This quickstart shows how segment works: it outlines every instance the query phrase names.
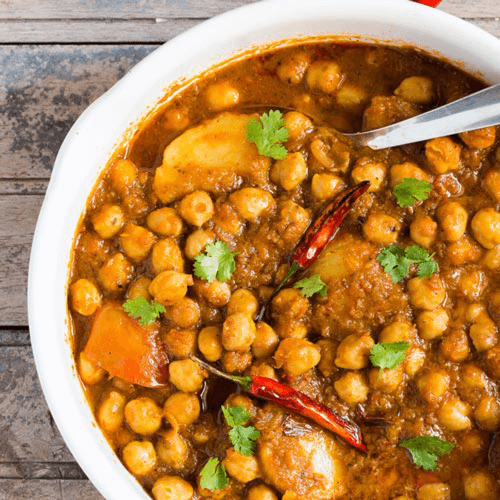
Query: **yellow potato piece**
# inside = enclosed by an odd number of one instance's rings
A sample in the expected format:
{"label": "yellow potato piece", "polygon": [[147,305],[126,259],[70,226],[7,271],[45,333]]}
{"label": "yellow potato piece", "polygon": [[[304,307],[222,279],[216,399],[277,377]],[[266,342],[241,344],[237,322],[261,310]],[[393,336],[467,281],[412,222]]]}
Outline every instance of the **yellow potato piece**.
{"label": "yellow potato piece", "polygon": [[163,163],[156,171],[153,184],[154,191],[163,203],[169,203],[195,190],[200,189],[216,194],[236,188],[242,178],[257,186],[264,187],[268,185],[268,171],[271,162],[270,158],[259,155],[256,146],[246,140],[246,128],[251,119],[259,119],[257,114],[250,115],[227,112],[223,112],[186,131],[167,146],[164,153]]}

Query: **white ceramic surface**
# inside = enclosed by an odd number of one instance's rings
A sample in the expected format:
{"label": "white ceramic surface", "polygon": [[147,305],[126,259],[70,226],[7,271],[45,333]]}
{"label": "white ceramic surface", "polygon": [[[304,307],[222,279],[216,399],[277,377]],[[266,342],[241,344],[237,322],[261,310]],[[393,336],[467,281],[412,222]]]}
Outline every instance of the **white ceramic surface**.
{"label": "white ceramic surface", "polygon": [[431,8],[401,0],[274,0],[251,4],[209,20],[168,42],[137,65],[117,84],[83,113],[66,138],[57,157],[45,200],[39,218],[33,243],[29,272],[28,301],[30,333],[38,372],[44,393],[58,427],[73,455],[101,493],[109,500],[143,500],[149,498],[112,452],[95,423],[91,412],[84,399],[81,386],[77,377],[68,339],[66,292],[71,249],[75,230],[90,191],[114,148],[121,140],[125,132],[145,114],[163,96],[164,90],[170,83],[182,77],[191,77],[249,47],[300,36],[336,34],[363,40],[375,39],[398,44],[402,42],[437,52],[449,59],[460,62],[467,70],[482,73],[487,81],[500,83],[500,40],[461,20]]}

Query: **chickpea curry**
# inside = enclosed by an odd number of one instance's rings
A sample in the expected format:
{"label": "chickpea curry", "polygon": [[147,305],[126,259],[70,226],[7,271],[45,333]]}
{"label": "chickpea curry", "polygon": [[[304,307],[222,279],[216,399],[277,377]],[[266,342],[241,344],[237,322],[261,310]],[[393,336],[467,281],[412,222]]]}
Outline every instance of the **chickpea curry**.
{"label": "chickpea curry", "polygon": [[356,147],[341,133],[372,129],[400,121],[479,90],[485,84],[446,63],[412,49],[327,41],[311,41],[256,53],[204,75],[170,98],[142,123],[132,139],[115,153],[90,198],[75,239],[68,296],[77,368],[97,422],[126,468],[155,500],[227,499],[236,500],[329,500],[342,499],[447,500],[499,500],[500,490],[500,140],[494,127],[380,151]]}

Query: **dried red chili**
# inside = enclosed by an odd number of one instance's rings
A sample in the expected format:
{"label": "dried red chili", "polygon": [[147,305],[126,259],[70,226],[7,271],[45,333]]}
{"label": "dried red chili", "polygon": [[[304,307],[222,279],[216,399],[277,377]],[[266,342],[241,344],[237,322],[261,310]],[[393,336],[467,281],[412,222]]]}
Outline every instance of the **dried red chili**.
{"label": "dried red chili", "polygon": [[267,306],[272,299],[296,272],[306,270],[318,257],[327,244],[331,241],[338,231],[343,221],[353,207],[358,198],[368,190],[370,186],[370,181],[364,181],[342,192],[323,208],[319,215],[306,231],[290,259],[291,264],[287,274],[274,291],[267,303],[263,306],[256,319],[256,321],[262,320]]}
{"label": "dried red chili", "polygon": [[315,422],[324,428],[333,432],[345,441],[365,453],[367,448],[363,441],[360,429],[356,424],[339,415],[325,405],[319,403],[303,393],[269,378],[256,376],[237,376],[226,374],[197,358],[193,356],[192,359],[211,372],[236,383],[251,394],[257,397],[274,403],[279,406],[292,411]]}

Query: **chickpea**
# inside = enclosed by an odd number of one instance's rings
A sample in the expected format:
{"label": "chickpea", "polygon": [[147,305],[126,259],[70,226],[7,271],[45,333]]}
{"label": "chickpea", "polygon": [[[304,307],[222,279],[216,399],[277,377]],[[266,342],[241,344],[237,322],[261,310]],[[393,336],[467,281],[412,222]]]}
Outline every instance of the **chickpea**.
{"label": "chickpea", "polygon": [[159,460],[169,468],[178,471],[183,469],[188,456],[189,450],[188,446],[182,436],[178,433],[172,430],[170,430],[163,435],[161,440],[157,443],[156,452]]}
{"label": "chickpea", "polygon": [[405,322],[399,321],[395,321],[384,327],[379,336],[379,343],[388,343],[404,341],[411,341],[415,335],[411,324]]}
{"label": "chickpea", "polygon": [[436,275],[434,275],[429,278],[414,277],[408,281],[407,286],[410,297],[410,302],[412,306],[418,309],[432,310],[436,308],[444,302],[446,298],[446,290],[440,277]]}
{"label": "chickpea", "polygon": [[481,258],[482,250],[474,240],[468,236],[466,236],[457,241],[450,243],[447,248],[447,254],[450,264],[457,266],[461,266],[466,263],[478,261]]}
{"label": "chickpea", "polygon": [[122,209],[117,205],[105,205],[91,217],[92,223],[94,229],[101,238],[106,239],[112,239],[122,228],[125,221],[124,215]]}
{"label": "chickpea", "polygon": [[240,100],[240,92],[228,81],[223,80],[212,84],[206,89],[206,96],[209,107],[213,110],[218,111],[236,106]]}
{"label": "chickpea", "polygon": [[491,473],[485,470],[479,470],[465,475],[463,478],[465,495],[467,500],[498,500],[500,493],[498,483]]}
{"label": "chickpea", "polygon": [[229,475],[241,483],[247,483],[256,479],[261,476],[260,475],[259,465],[256,456],[247,456],[239,453],[233,448],[227,449],[226,456],[222,462],[222,463]]}
{"label": "chickpea", "polygon": [[274,183],[278,184],[287,191],[295,189],[299,184],[307,178],[308,171],[306,162],[301,152],[296,152],[294,153],[289,153],[285,159],[276,161],[270,172],[270,178]]}
{"label": "chickpea", "polygon": [[358,372],[348,372],[344,374],[334,383],[334,387],[340,398],[350,406],[354,406],[365,401],[368,396],[369,387],[364,375]]}
{"label": "chickpea", "polygon": [[500,428],[500,404],[498,399],[492,396],[484,396],[474,410],[474,417],[480,428],[489,432],[497,432]]}
{"label": "chickpea", "polygon": [[342,83],[343,77],[340,66],[336,63],[332,61],[317,61],[312,63],[308,69],[306,75],[306,83],[311,90],[323,92],[328,94],[332,94],[339,88],[341,83]]}
{"label": "chickpea", "polygon": [[449,321],[449,313],[442,307],[438,307],[430,311],[424,311],[419,314],[416,321],[417,326],[420,337],[426,340],[432,340],[441,336],[447,330]]}
{"label": "chickpea", "polygon": [[457,170],[461,168],[461,163],[460,159],[462,147],[453,141],[448,137],[442,137],[440,138],[432,139],[426,143],[425,152],[428,164],[432,171],[437,174],[443,174],[453,170]]}
{"label": "chickpea", "polygon": [[310,309],[310,305],[308,299],[300,294],[299,289],[287,288],[282,290],[276,295],[272,301],[272,315],[276,322],[275,327],[276,332],[282,338],[287,338],[291,337],[298,338],[304,338],[307,334],[307,328],[303,321],[307,316]]}
{"label": "chickpea", "polygon": [[186,295],[188,286],[193,284],[193,279],[191,275],[181,273],[169,270],[167,271],[163,271],[154,278],[149,287],[149,291],[156,301],[166,306],[172,305],[181,300]]}
{"label": "chickpea", "polygon": [[372,368],[369,373],[369,383],[372,388],[387,394],[390,394],[397,390],[398,386],[403,382],[404,372],[403,365],[398,365],[394,370],[385,369],[381,371],[380,368]]}
{"label": "chickpea", "polygon": [[477,351],[481,352],[485,351],[498,344],[499,340],[497,329],[496,325],[486,313],[483,313],[474,324],[472,324],[469,330],[469,335]]}
{"label": "chickpea", "polygon": [[75,311],[84,316],[91,316],[101,304],[102,298],[101,294],[97,286],[90,281],[82,278],[71,284],[69,288],[69,292],[71,300],[71,308]]}
{"label": "chickpea", "polygon": [[308,117],[301,113],[296,111],[292,111],[284,114],[285,123],[285,127],[288,129],[289,133],[288,141],[287,142],[300,141],[304,139],[308,133],[312,131],[314,127],[311,121]]}
{"label": "chickpea", "polygon": [[262,322],[258,322],[256,325],[256,332],[254,340],[252,344],[252,351],[255,357],[260,358],[266,358],[272,356],[277,347],[279,342],[279,338],[273,328],[266,323]]}
{"label": "chickpea", "polygon": [[185,129],[189,126],[190,122],[188,111],[185,107],[181,107],[177,102],[175,106],[166,110],[164,116],[164,120],[168,127],[169,128],[176,131],[180,131]]}
{"label": "chickpea", "polygon": [[418,489],[417,496],[417,500],[451,500],[451,494],[449,486],[445,483],[429,483],[425,484]]}
{"label": "chickpea", "polygon": [[345,185],[344,181],[338,176],[331,174],[321,173],[323,174],[314,174],[312,178],[311,185],[311,193],[313,197],[319,200],[327,200],[334,197]]}
{"label": "chickpea", "polygon": [[435,97],[434,84],[430,78],[419,76],[412,76],[404,79],[393,93],[409,102],[420,105],[429,105],[434,101]]}
{"label": "chickpea", "polygon": [[107,260],[105,264],[99,269],[98,274],[99,280],[102,286],[109,292],[116,292],[124,290],[131,280],[133,275],[133,267],[125,257],[121,253],[117,253]]}
{"label": "chickpea", "polygon": [[470,406],[459,399],[454,397],[447,400],[440,408],[438,414],[438,420],[441,426],[450,431],[459,431],[469,429],[471,426],[471,422],[469,416],[471,412]]}
{"label": "chickpea", "polygon": [[500,169],[490,169],[486,174],[484,178],[484,182],[485,186],[490,193],[492,195],[496,202],[500,201]]}
{"label": "chickpea", "polygon": [[449,390],[450,378],[446,371],[438,369],[434,370],[428,371],[419,377],[417,381],[417,386],[422,397],[429,403],[434,404],[442,400]]}
{"label": "chickpea", "polygon": [[198,347],[200,351],[207,360],[211,362],[217,361],[222,357],[223,349],[221,338],[222,328],[219,326],[208,326],[201,330],[198,336]]}
{"label": "chickpea", "polygon": [[193,424],[199,417],[200,413],[200,403],[198,397],[194,394],[182,392],[176,392],[167,399],[164,405],[164,413],[174,418],[179,425],[185,425],[185,426]]}
{"label": "chickpea", "polygon": [[102,402],[99,407],[97,414],[97,419],[101,428],[110,433],[116,432],[122,425],[124,420],[124,410],[126,399],[124,395],[116,391],[111,391]]}
{"label": "chickpea", "polygon": [[163,336],[163,340],[170,356],[179,359],[187,358],[191,355],[195,353],[195,349],[197,344],[197,336],[195,331],[191,329],[185,329],[179,330],[175,329],[171,329]]}
{"label": "chickpea", "polygon": [[273,197],[269,192],[262,189],[249,187],[233,192],[229,197],[230,202],[234,205],[240,216],[247,220],[254,221],[271,210],[272,210],[276,203]]}
{"label": "chickpea", "polygon": [[500,345],[498,345],[489,349],[486,353],[486,361],[488,369],[488,373],[493,377],[496,377],[496,379],[500,379]]}
{"label": "chickpea", "polygon": [[490,270],[496,270],[500,269],[500,244],[487,251],[484,257],[483,262]]}
{"label": "chickpea", "polygon": [[286,59],[278,63],[277,74],[280,80],[286,83],[294,84],[296,85],[302,82],[305,73],[310,63],[309,56],[303,52],[292,54]]}
{"label": "chickpea", "polygon": [[274,380],[278,380],[274,368],[267,364],[260,362],[252,364],[250,370],[250,374],[254,376],[266,377]]}
{"label": "chickpea", "polygon": [[393,165],[390,169],[390,181],[391,187],[394,187],[402,182],[406,178],[411,178],[424,181],[430,181],[431,179],[429,175],[423,170],[414,163],[410,162],[405,162],[405,163]]}
{"label": "chickpea", "polygon": [[99,367],[94,364],[81,352],[78,358],[78,372],[81,378],[86,385],[93,385],[101,381],[104,377],[106,373],[103,369]]}
{"label": "chickpea", "polygon": [[438,224],[430,217],[426,215],[422,215],[416,217],[413,221],[410,226],[410,235],[413,241],[424,248],[428,248],[433,245],[436,240]]}
{"label": "chickpea", "polygon": [[181,201],[178,208],[179,213],[185,221],[194,226],[201,227],[206,222],[212,218],[214,211],[214,206],[209,194],[204,191],[194,191],[194,192],[185,196]]}
{"label": "chickpea", "polygon": [[223,370],[229,373],[241,373],[248,369],[252,362],[252,354],[248,352],[227,351],[223,353],[222,362]]}
{"label": "chickpea", "polygon": [[189,297],[184,297],[167,309],[166,314],[167,318],[181,328],[189,328],[195,326],[198,322],[200,318],[200,309],[198,303]]}
{"label": "chickpea", "polygon": [[461,295],[470,300],[478,300],[482,294],[486,285],[486,279],[483,273],[478,269],[472,269],[474,270],[467,271],[462,274],[459,280],[458,289]]}
{"label": "chickpea", "polygon": [[288,375],[297,376],[303,374],[318,364],[320,360],[320,353],[317,347],[313,344],[305,339],[293,338],[288,338],[281,341],[275,353],[276,368],[283,368]]}
{"label": "chickpea", "polygon": [[169,368],[170,381],[179,391],[188,392],[196,392],[200,390],[204,380],[207,376],[207,372],[201,369],[198,363],[190,359],[184,359],[171,362]]}
{"label": "chickpea", "polygon": [[368,192],[378,192],[384,184],[387,171],[386,165],[379,161],[375,161],[368,157],[358,159],[351,173],[352,179],[356,184],[367,180],[371,183]]}
{"label": "chickpea", "polygon": [[215,239],[215,234],[212,230],[207,230],[197,229],[187,237],[185,245],[184,252],[187,258],[193,261],[197,255],[204,252],[207,245],[214,243]]}
{"label": "chickpea", "polygon": [[278,500],[277,496],[272,489],[267,486],[263,484],[259,484],[252,487],[248,492],[247,496],[247,500]]}
{"label": "chickpea", "polygon": [[249,315],[244,313],[235,313],[226,317],[223,325],[222,334],[222,344],[226,350],[243,352],[249,349],[256,336],[256,329],[255,324]]}
{"label": "chickpea", "polygon": [[411,377],[415,376],[418,372],[423,366],[425,362],[426,356],[425,352],[421,349],[413,347],[406,353],[404,364],[404,370],[407,375]]}
{"label": "chickpea", "polygon": [[166,238],[155,243],[152,249],[151,260],[152,269],[155,274],[158,274],[163,271],[170,270],[179,272],[183,272],[184,268],[184,261],[181,250],[175,241],[170,238]]}
{"label": "chickpea", "polygon": [[355,108],[365,103],[368,99],[368,95],[365,89],[362,87],[348,83],[344,83],[338,91],[336,95],[336,100],[338,105],[345,108]]}
{"label": "chickpea", "polygon": [[484,437],[482,433],[477,430],[469,431],[460,434],[460,442],[463,452],[471,456],[477,456],[484,452],[487,447],[485,443]]}
{"label": "chickpea", "polygon": [[244,289],[238,289],[232,294],[228,304],[226,313],[229,315],[236,313],[244,313],[251,317],[251,318],[255,318],[258,312],[259,308],[259,302],[255,296],[251,291]]}
{"label": "chickpea", "polygon": [[183,230],[183,223],[176,210],[169,207],[163,207],[152,212],[148,215],[146,223],[149,229],[161,236],[177,236],[181,234]]}
{"label": "chickpea", "polygon": [[207,301],[211,305],[215,307],[223,307],[227,305],[231,297],[231,290],[228,283],[215,280],[211,282],[196,280],[195,283],[195,290],[197,295]]}
{"label": "chickpea", "polygon": [[160,409],[153,400],[147,397],[141,397],[131,400],[126,404],[124,413],[127,424],[131,430],[138,434],[146,436],[151,435],[158,431],[161,425],[162,419],[161,411]]}
{"label": "chickpea", "polygon": [[458,241],[464,234],[467,226],[468,214],[464,207],[459,202],[453,201],[447,201],[439,206],[437,210],[437,216],[444,234],[444,239],[447,241]]}
{"label": "chickpea", "polygon": [[500,243],[500,213],[492,208],[486,208],[478,211],[473,218],[471,222],[471,229],[476,240],[484,247],[490,250]]}
{"label": "chickpea", "polygon": [[155,481],[152,489],[152,493],[155,500],[191,500],[194,495],[193,487],[185,480],[177,476],[165,476]]}
{"label": "chickpea", "polygon": [[279,210],[279,215],[277,228],[282,239],[285,243],[291,243],[296,244],[303,234],[309,225],[311,218],[309,211],[290,200],[285,201],[280,203]]}
{"label": "chickpea", "polygon": [[468,338],[464,331],[457,330],[447,335],[442,342],[440,347],[442,355],[449,361],[458,362],[464,361],[468,358],[470,351]]}
{"label": "chickpea", "polygon": [[392,244],[396,242],[401,228],[401,224],[397,219],[385,214],[370,214],[363,226],[363,232],[367,240],[374,243],[383,244]]}
{"label": "chickpea", "polygon": [[484,128],[465,132],[459,134],[460,139],[470,148],[477,149],[485,149],[490,147],[494,144],[496,136],[496,130],[494,126]]}
{"label": "chickpea", "polygon": [[349,335],[342,340],[337,349],[335,361],[335,365],[340,368],[355,370],[359,370],[368,366],[370,353],[371,349],[375,343],[372,337],[367,333],[363,334],[353,334]]}
{"label": "chickpea", "polygon": [[123,460],[126,466],[132,474],[139,476],[145,475],[152,471],[156,464],[156,453],[153,444],[148,441],[132,441],[125,446],[122,452]]}
{"label": "chickpea", "polygon": [[127,299],[133,299],[139,297],[145,298],[145,299],[150,302],[151,296],[148,290],[149,286],[152,280],[145,276],[142,276],[129,286],[127,293]]}
{"label": "chickpea", "polygon": [[238,406],[244,408],[251,417],[255,417],[257,414],[257,409],[258,409],[250,397],[248,397],[242,394],[236,394],[232,393],[226,401],[225,406]]}
{"label": "chickpea", "polygon": [[142,227],[132,224],[127,224],[121,234],[119,238],[121,246],[124,252],[129,258],[135,262],[139,262],[145,259],[149,253],[156,240],[156,238],[153,233]]}
{"label": "chickpea", "polygon": [[322,374],[326,377],[331,376],[336,370],[335,362],[336,352],[337,348],[336,343],[331,340],[327,339],[322,339],[317,342],[316,345],[320,352],[321,358],[319,363],[318,368]]}
{"label": "chickpea", "polygon": [[137,178],[137,168],[131,160],[127,159],[118,159],[109,170],[109,178],[113,186],[117,191],[118,193],[123,194],[127,192],[135,182]]}

